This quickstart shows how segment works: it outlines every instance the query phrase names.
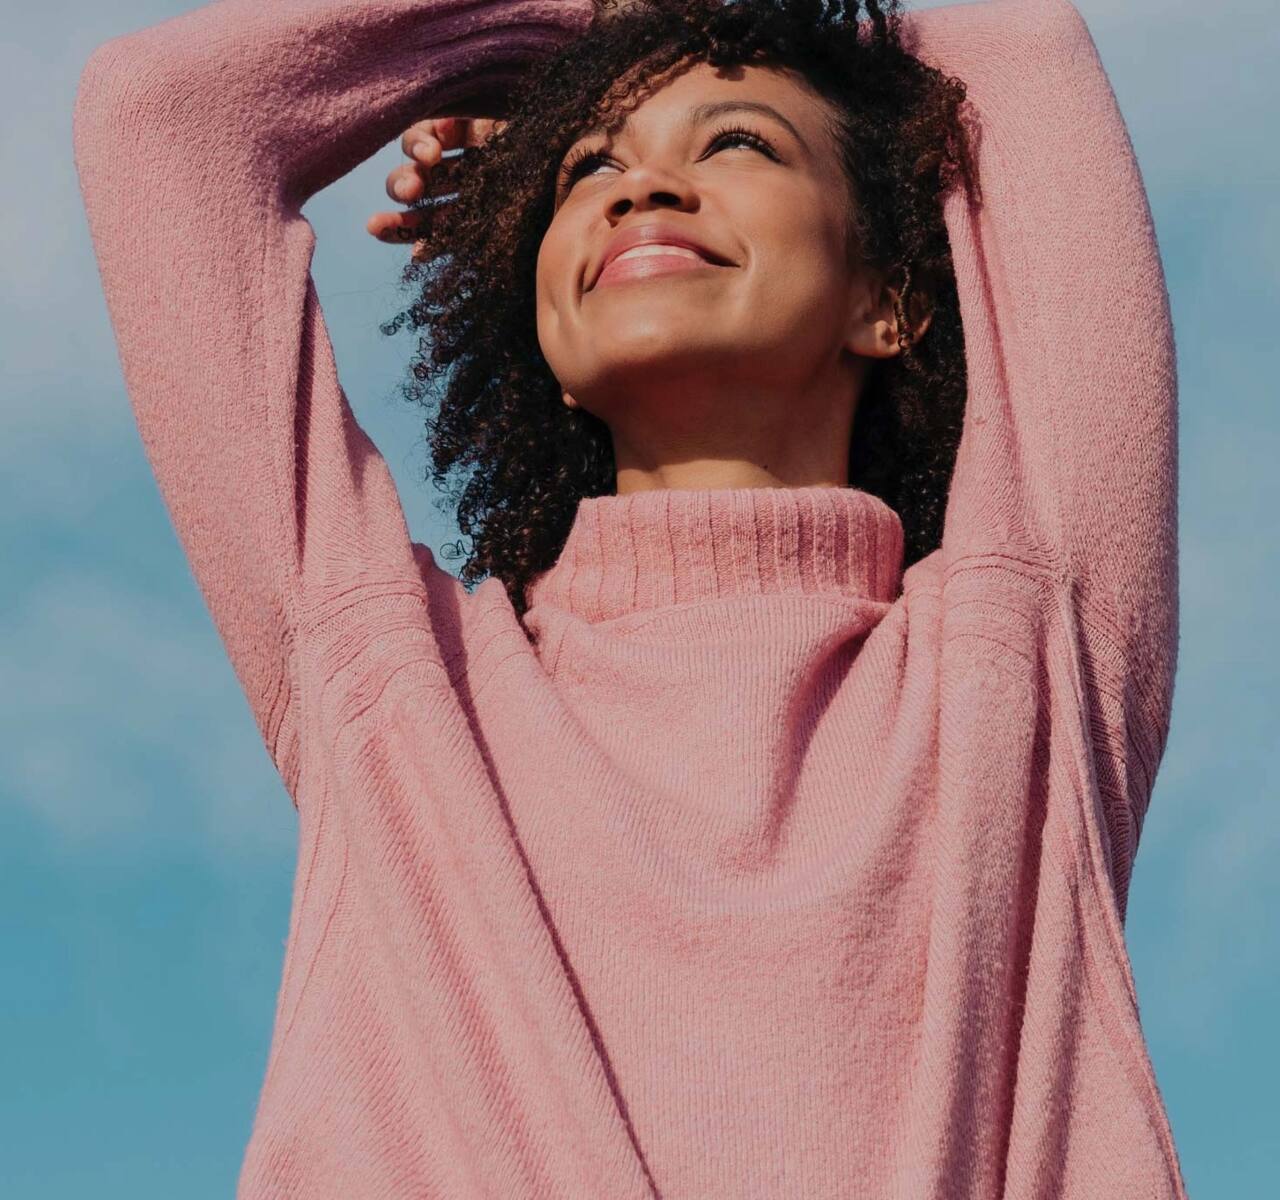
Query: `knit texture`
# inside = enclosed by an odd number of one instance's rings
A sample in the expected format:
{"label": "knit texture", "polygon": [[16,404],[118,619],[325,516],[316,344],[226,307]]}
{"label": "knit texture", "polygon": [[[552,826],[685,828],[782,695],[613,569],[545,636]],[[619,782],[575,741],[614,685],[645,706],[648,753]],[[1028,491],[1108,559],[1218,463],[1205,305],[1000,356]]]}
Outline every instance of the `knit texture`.
{"label": "knit texture", "polygon": [[443,1197],[1092,1200],[1185,1197],[1177,1156],[1141,1028],[1123,926],[1132,862],[1167,734],[1177,647],[1175,362],[1168,302],[1146,196],[1125,127],[1088,30],[1068,0],[993,0],[909,16],[914,53],[966,81],[981,128],[978,193],[948,199],[971,390],[941,548],[905,570],[898,514],[858,488],[672,490],[584,500],[561,558],[529,588],[528,638],[496,578],[469,593],[409,536],[392,476],[344,397],[310,271],[315,236],[301,205],[426,114],[480,92],[588,28],[589,0],[223,0],[100,46],[85,66],[74,113],[75,158],[132,407],[171,519],[300,821],[296,883],[270,1058],[237,1193],[244,1200]]}

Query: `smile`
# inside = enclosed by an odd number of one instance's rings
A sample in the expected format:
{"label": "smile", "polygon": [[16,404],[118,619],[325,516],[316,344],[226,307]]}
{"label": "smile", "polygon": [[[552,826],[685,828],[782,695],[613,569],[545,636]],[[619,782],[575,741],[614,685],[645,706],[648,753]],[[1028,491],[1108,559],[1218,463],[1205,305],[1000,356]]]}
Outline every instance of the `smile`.
{"label": "smile", "polygon": [[596,282],[596,287],[655,276],[701,269],[718,269],[718,265],[709,261],[688,247],[654,242],[635,246],[612,259],[601,273]]}

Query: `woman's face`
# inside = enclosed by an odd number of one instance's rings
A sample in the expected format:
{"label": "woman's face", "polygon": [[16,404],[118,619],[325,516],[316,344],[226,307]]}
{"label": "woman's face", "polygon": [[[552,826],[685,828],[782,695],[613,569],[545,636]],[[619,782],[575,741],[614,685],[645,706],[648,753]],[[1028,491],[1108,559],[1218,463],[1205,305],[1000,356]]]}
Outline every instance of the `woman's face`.
{"label": "woman's face", "polygon": [[[633,440],[656,421],[688,421],[688,433],[710,421],[772,423],[809,417],[849,424],[865,359],[896,352],[891,306],[876,275],[849,262],[846,243],[849,189],[828,123],[829,105],[792,72],[757,65],[718,69],[700,61],[646,96],[611,143],[602,133],[584,135],[565,156],[575,173],[560,181],[554,216],[544,236],[537,263],[537,324],[541,348],[566,397],[608,422],[616,438],[630,423]],[[601,267],[632,235],[650,243]],[[669,238],[689,245],[654,249]]]}

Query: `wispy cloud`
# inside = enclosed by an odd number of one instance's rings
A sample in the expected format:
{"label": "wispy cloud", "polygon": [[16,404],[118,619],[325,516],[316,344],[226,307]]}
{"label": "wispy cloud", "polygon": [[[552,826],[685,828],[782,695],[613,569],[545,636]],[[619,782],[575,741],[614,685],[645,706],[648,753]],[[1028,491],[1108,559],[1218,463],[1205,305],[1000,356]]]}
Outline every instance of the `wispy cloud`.
{"label": "wispy cloud", "polygon": [[177,836],[207,845],[210,853],[278,853],[291,847],[296,818],[286,792],[277,780],[213,628],[195,627],[171,601],[115,578],[62,568],[35,579],[2,629],[5,688],[0,699],[0,756],[6,765],[3,787],[9,801],[26,807],[75,850],[90,845],[120,848]]}

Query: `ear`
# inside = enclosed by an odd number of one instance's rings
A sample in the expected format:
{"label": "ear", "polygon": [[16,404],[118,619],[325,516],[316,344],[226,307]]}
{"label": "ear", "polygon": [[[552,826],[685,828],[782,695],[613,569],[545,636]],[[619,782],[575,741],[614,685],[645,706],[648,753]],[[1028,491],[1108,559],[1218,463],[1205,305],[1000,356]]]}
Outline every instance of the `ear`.
{"label": "ear", "polygon": [[906,293],[906,324],[911,344],[918,342],[930,325],[932,316],[932,298],[925,291],[912,284],[909,276],[901,267],[887,274],[869,269],[855,280],[849,330],[845,345],[850,352],[867,358],[893,358],[903,351],[898,339],[902,331],[898,316],[900,298]]}
{"label": "ear", "polygon": [[566,391],[562,391],[562,400],[566,407],[573,409],[580,407],[577,401]]}

